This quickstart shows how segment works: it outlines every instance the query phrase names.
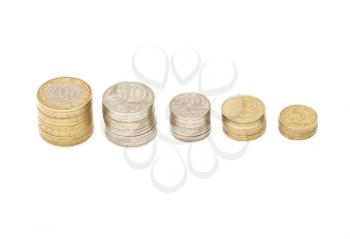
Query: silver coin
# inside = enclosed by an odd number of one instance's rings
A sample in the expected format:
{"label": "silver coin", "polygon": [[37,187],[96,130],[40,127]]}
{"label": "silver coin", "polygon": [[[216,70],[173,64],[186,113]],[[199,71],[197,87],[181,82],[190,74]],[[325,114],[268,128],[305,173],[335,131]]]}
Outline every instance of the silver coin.
{"label": "silver coin", "polygon": [[149,87],[144,84],[136,82],[122,82],[114,85],[108,88],[105,92],[103,96],[103,105],[110,111],[114,114],[121,116],[131,115],[135,114],[139,114],[146,111],[153,106],[154,100],[154,93]]}
{"label": "silver coin", "polygon": [[122,146],[132,147],[139,146],[143,145],[151,141],[156,135],[157,131],[156,127],[155,127],[151,129],[146,133],[142,135],[129,137],[123,136],[118,135],[111,132],[106,129],[105,131],[106,137],[113,143]]}
{"label": "silver coin", "polygon": [[152,90],[147,86],[141,83],[133,82],[122,82],[108,88],[104,94],[103,99],[103,107],[102,107],[105,125],[106,137],[113,143],[124,146],[138,146],[146,143],[153,139],[157,131],[154,105],[154,95]]}
{"label": "silver coin", "polygon": [[193,120],[194,119],[203,118],[209,111],[210,113],[211,106],[209,101],[207,97],[201,94],[192,92],[190,93],[184,93],[176,96],[171,100],[170,105],[170,109],[171,113],[177,117],[185,119],[189,119]]}
{"label": "silver coin", "polygon": [[211,130],[209,127],[209,129],[200,135],[192,136],[186,136],[179,134],[178,133],[173,131],[173,129],[171,132],[173,136],[177,139],[181,141],[188,142],[193,142],[202,140],[209,136]]}
{"label": "silver coin", "polygon": [[183,141],[187,141],[191,142],[200,140],[208,136],[210,132],[210,114],[211,106],[208,98],[203,95],[196,93],[185,93],[177,96],[173,98],[169,105],[170,109],[170,117],[171,131],[174,137],[178,139]]}

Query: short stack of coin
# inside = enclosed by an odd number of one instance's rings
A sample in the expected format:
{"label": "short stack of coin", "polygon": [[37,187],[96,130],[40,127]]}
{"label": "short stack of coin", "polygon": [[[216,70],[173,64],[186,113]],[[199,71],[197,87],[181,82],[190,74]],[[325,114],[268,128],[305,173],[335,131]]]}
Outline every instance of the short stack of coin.
{"label": "short stack of coin", "polygon": [[157,133],[155,112],[154,105],[154,93],[149,87],[141,83],[135,82],[122,82],[109,87],[105,92],[103,98],[103,113],[105,125],[105,129],[106,137],[113,143],[123,146],[139,146],[147,143],[153,139]]}
{"label": "short stack of coin", "polygon": [[223,130],[226,135],[231,138],[236,140],[243,141],[247,141],[254,140],[258,138],[264,134],[266,128],[265,109],[264,103],[259,99],[253,96],[241,95],[237,96],[231,97],[224,101],[222,105],[222,120]]}
{"label": "short stack of coin", "polygon": [[303,105],[291,105],[282,110],[279,117],[279,129],[282,135],[290,139],[298,140],[302,140],[307,139],[313,136],[317,132],[318,122],[318,117],[316,111],[310,107]]}
{"label": "short stack of coin", "polygon": [[86,140],[92,135],[93,131],[92,106],[92,94],[90,86],[85,82],[79,79],[70,77],[62,77],[50,80],[44,83],[39,89],[37,93],[38,107],[38,114],[40,134],[45,141],[52,144],[62,146],[69,146],[79,144]]}
{"label": "short stack of coin", "polygon": [[171,131],[173,136],[181,141],[185,141],[189,142],[198,141],[207,137],[210,133],[210,116],[211,106],[209,101],[207,97],[203,95],[196,93],[184,93],[174,97],[170,103],[170,117]]}

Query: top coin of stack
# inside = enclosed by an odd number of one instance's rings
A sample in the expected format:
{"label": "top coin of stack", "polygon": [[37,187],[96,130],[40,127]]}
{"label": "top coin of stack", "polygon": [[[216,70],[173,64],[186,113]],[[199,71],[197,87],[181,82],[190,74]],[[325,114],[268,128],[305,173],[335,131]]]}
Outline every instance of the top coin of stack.
{"label": "top coin of stack", "polygon": [[298,140],[302,140],[307,139],[313,136],[317,132],[318,122],[318,117],[316,111],[309,107],[304,105],[291,105],[282,110],[279,117],[279,129],[282,135],[290,139]]}
{"label": "top coin of stack", "polygon": [[104,121],[106,126],[105,131],[107,138],[114,143],[123,146],[139,146],[147,143],[153,139],[157,133],[156,124],[156,120],[154,110],[154,93],[149,87],[141,83],[135,82],[121,82],[110,87],[106,90],[103,96],[103,109]]}
{"label": "top coin of stack", "polygon": [[187,142],[197,141],[205,138],[209,135],[210,131],[210,114],[211,106],[209,101],[206,96],[196,93],[184,93],[174,97],[170,103],[170,115],[171,131],[174,137],[182,141],[189,141]]}
{"label": "top coin of stack", "polygon": [[79,79],[70,77],[63,77],[50,80],[44,83],[39,89],[37,93],[38,106],[38,114],[40,134],[45,141],[55,145],[66,146],[75,145],[81,143],[89,138],[93,131],[92,106],[92,95],[90,86],[85,82]]}
{"label": "top coin of stack", "polygon": [[265,111],[265,107],[263,102],[259,99],[252,96],[240,95],[238,96],[231,97],[224,101],[222,105],[222,118],[223,130],[226,135],[233,139],[242,141],[246,141],[253,140],[258,138],[264,134],[266,128]]}

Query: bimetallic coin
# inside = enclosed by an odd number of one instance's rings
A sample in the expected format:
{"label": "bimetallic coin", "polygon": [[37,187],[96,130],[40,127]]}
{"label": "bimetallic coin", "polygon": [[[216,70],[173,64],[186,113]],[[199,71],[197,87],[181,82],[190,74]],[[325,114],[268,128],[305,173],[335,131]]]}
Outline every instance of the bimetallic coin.
{"label": "bimetallic coin", "polygon": [[90,85],[79,79],[71,77],[61,77],[45,82],[39,89],[37,93],[37,100],[39,131],[42,138],[49,143],[62,146],[69,146],[81,143],[90,137],[93,131],[92,104],[92,97]]}
{"label": "bimetallic coin", "polygon": [[71,77],[60,77],[48,81],[41,86],[38,91],[37,96],[40,107],[48,109],[50,111],[55,111],[62,112],[66,111],[77,110],[83,107],[90,102],[92,97],[91,90],[90,86],[85,82],[79,79]]}

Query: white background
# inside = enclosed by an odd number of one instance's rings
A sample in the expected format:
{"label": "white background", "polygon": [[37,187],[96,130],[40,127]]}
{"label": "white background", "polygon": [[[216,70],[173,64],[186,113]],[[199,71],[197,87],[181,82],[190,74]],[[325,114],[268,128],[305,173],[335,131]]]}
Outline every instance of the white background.
{"label": "white background", "polygon": [[[272,0],[218,1],[134,1],[74,1],[70,0],[50,1],[33,1],[1,0],[0,5],[0,78],[1,82],[0,107],[0,238],[125,238],[318,238],[350,238],[350,163],[349,144],[350,98],[349,93],[350,67],[350,1]],[[236,64],[239,74],[233,93],[246,93],[258,96],[265,101],[268,126],[266,134],[260,139],[249,144],[247,152],[239,159],[231,161],[219,158],[218,171],[209,179],[200,179],[190,174],[184,187],[175,193],[164,193],[155,188],[150,179],[150,169],[136,170],[130,167],[123,158],[123,149],[110,143],[103,136],[101,107],[102,94],[107,87],[121,80],[137,80],[131,68],[131,61],[134,51],[145,44],[160,47],[170,55],[178,48],[184,46],[194,47],[205,60],[217,55],[229,56]],[[93,89],[96,132],[89,141],[76,147],[60,148],[45,143],[39,136],[36,115],[36,90],[47,79],[64,75],[76,76],[87,81]],[[283,138],[278,131],[277,119],[279,111],[287,104],[302,103],[315,107],[319,115],[319,131],[314,138],[300,143]],[[181,87],[169,89],[168,94],[172,96],[182,91]],[[168,124],[164,116],[158,119],[160,124]],[[216,140],[218,144],[225,138],[222,134]]]}

